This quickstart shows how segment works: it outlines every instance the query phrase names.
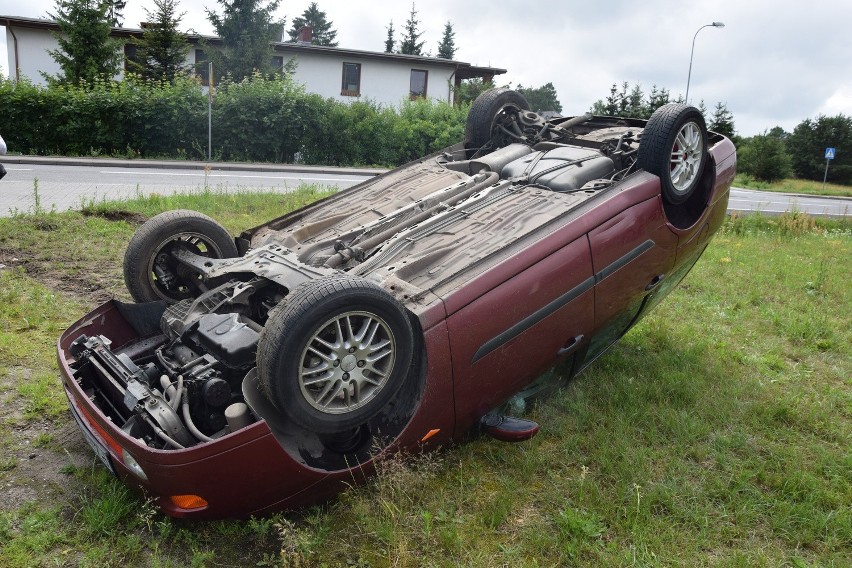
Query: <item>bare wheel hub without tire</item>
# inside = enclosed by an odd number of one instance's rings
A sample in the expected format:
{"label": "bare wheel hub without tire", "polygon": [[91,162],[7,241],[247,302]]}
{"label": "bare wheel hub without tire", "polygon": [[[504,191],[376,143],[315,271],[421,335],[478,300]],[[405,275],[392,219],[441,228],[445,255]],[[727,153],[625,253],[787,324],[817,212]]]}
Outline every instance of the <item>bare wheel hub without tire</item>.
{"label": "bare wheel hub without tire", "polygon": [[701,131],[699,126],[692,122],[687,122],[679,131],[674,141],[671,151],[670,167],[672,184],[676,192],[684,193],[690,189],[692,184],[698,175],[703,153],[703,140]]}
{"label": "bare wheel hub without tire", "polygon": [[396,357],[396,344],[388,325],[383,319],[371,313],[362,311],[349,311],[333,317],[321,325],[308,342],[302,353],[299,378],[301,391],[307,402],[314,408],[327,414],[340,414],[349,412],[366,404],[375,397],[388,381]]}

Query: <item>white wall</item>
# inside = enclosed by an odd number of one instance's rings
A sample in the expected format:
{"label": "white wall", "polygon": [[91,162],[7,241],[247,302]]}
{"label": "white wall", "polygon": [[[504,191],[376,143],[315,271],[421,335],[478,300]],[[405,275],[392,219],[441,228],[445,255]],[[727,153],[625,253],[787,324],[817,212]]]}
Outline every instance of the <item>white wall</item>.
{"label": "white wall", "polygon": [[13,27],[12,31],[6,28],[6,46],[8,54],[8,73],[9,77],[15,78],[15,38],[17,36],[19,61],[17,65],[20,69],[20,77],[29,79],[32,83],[42,85],[46,83],[39,71],[41,71],[53,76],[60,72],[60,67],[49,54],[47,50],[54,50],[58,48],[58,43],[50,32],[29,28]]}
{"label": "white wall", "polygon": [[[298,65],[294,77],[299,82],[304,83],[309,91],[345,102],[368,99],[389,106],[396,106],[409,98],[410,74],[412,69],[428,70],[427,97],[451,103],[449,81],[451,81],[454,68],[445,66],[423,65],[419,62],[383,60],[368,58],[349,57],[327,54],[300,53],[294,57]],[[361,63],[360,97],[341,96],[342,68],[344,63]]]}

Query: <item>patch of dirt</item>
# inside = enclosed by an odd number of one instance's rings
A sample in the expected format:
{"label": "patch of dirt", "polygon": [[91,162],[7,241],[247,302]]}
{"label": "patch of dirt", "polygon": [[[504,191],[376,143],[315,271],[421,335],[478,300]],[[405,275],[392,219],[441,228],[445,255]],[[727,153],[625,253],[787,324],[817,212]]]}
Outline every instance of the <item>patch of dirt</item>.
{"label": "patch of dirt", "polygon": [[[93,308],[113,298],[128,300],[129,296],[122,285],[119,268],[108,266],[75,266],[59,259],[44,259],[36,258],[24,251],[7,248],[0,248],[0,269],[22,268],[27,275],[47,287],[72,297]],[[75,269],[79,272],[73,277],[69,276],[69,271]],[[64,269],[56,269],[57,264],[62,265]]]}
{"label": "patch of dirt", "polygon": [[90,209],[83,209],[79,212],[86,217],[100,217],[112,221],[124,221],[133,225],[140,225],[147,221],[148,217],[141,214],[123,210],[114,210],[102,211]]}
{"label": "patch of dirt", "polygon": [[29,368],[12,368],[0,376],[0,433],[4,440],[3,470],[0,470],[0,511],[12,511],[27,503],[35,502],[47,506],[60,502],[74,502],[82,489],[82,483],[69,472],[74,468],[87,467],[96,463],[97,458],[70,417],[53,420],[24,420],[23,400],[18,396],[16,385],[27,380],[30,375]]}

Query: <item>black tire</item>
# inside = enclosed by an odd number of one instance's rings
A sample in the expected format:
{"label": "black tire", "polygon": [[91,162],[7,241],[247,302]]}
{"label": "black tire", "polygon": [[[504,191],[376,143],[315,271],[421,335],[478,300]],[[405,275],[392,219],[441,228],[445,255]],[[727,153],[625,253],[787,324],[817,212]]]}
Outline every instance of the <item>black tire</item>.
{"label": "black tire", "polygon": [[[191,210],[175,210],[162,213],[150,219],[139,228],[129,242],[124,258],[123,271],[126,287],[136,302],[163,301],[170,304],[199,295],[196,275],[170,258],[169,251],[180,241],[194,252],[212,258],[233,258],[239,255],[233,238],[221,225],[206,215]],[[161,279],[156,272],[166,277]]]}
{"label": "black tire", "polygon": [[509,114],[529,110],[529,104],[523,95],[516,91],[504,87],[491,89],[482,93],[476,98],[471,107],[467,119],[465,129],[465,148],[475,151],[484,146],[498,133],[500,124]]}
{"label": "black tire", "polygon": [[287,299],[272,310],[259,340],[257,356],[259,382],[267,397],[294,422],[313,432],[328,434],[350,430],[365,423],[378,414],[398,392],[408,375],[413,353],[413,332],[404,307],[377,284],[363,279],[341,274],[305,283],[296,287]]}
{"label": "black tire", "polygon": [[708,161],[707,131],[704,118],[699,110],[694,107],[672,102],[657,109],[650,118],[642,134],[637,157],[639,167],[660,177],[663,198],[672,205],[678,205],[688,200],[699,185],[703,171]]}

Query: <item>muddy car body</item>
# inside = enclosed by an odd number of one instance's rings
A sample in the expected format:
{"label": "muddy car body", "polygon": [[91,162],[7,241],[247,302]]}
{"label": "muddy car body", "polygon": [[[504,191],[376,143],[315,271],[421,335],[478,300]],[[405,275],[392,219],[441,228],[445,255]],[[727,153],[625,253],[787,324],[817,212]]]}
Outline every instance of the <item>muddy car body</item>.
{"label": "muddy car body", "polygon": [[125,280],[137,304],[109,301],[70,327],[59,339],[59,363],[72,412],[101,460],[121,478],[148,491],[169,515],[208,518],[256,515],[320,501],[372,472],[373,462],[389,452],[434,448],[485,424],[499,437],[512,440],[512,426],[500,428],[500,405],[526,391],[543,372],[560,361],[574,376],[615,342],[685,277],[723,221],[737,157],[729,139],[706,131],[700,112],[684,105],[663,106],[649,121],[589,116],[546,121],[526,110],[524,99],[514,92],[499,88],[481,95],[470,112],[465,141],[247,231],[234,240],[210,218],[188,211],[166,212],[146,222],[132,239],[125,258]]}

